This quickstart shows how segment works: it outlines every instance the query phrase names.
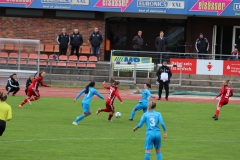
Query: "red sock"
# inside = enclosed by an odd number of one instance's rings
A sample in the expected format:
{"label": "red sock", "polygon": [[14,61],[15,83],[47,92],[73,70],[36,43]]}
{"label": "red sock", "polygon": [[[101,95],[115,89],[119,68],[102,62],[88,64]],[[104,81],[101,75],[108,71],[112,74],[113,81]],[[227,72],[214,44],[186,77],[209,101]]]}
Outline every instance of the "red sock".
{"label": "red sock", "polygon": [[28,98],[25,98],[20,105],[23,106],[28,100]]}
{"label": "red sock", "polygon": [[34,101],[39,99],[39,97],[34,97],[30,99],[30,101]]}
{"label": "red sock", "polygon": [[108,119],[108,120],[112,120],[111,119],[113,115],[114,114],[110,113]]}
{"label": "red sock", "polygon": [[220,110],[215,109],[217,110],[216,111],[215,115],[218,117]]}
{"label": "red sock", "polygon": [[101,111],[105,112],[109,112],[111,111],[107,108],[103,108],[102,110],[101,108]]}

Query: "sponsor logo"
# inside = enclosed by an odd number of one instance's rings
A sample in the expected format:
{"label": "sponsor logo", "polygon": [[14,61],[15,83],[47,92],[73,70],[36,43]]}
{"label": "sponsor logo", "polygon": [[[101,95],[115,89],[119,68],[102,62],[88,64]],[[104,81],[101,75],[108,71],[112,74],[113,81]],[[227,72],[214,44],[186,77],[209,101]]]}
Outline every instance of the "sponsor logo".
{"label": "sponsor logo", "polygon": [[117,8],[121,9],[121,12],[124,12],[130,5],[133,1],[134,0],[98,0],[98,1],[95,5],[94,7],[105,8]]}
{"label": "sponsor logo", "polygon": [[227,8],[232,1],[233,0],[198,0],[190,10],[191,11],[208,12],[217,12],[217,15],[221,15],[223,11]]}
{"label": "sponsor logo", "polygon": [[27,9],[31,4],[32,2],[33,4],[34,0],[0,0],[0,3],[14,4],[25,4],[26,6]]}
{"label": "sponsor logo", "polygon": [[89,0],[41,0],[42,3],[46,3],[57,4],[61,4],[76,5],[89,5]]}
{"label": "sponsor logo", "polygon": [[176,1],[160,0],[138,0],[137,3],[137,7],[153,8],[159,8],[174,9],[184,9],[185,5],[185,2],[183,1]]}

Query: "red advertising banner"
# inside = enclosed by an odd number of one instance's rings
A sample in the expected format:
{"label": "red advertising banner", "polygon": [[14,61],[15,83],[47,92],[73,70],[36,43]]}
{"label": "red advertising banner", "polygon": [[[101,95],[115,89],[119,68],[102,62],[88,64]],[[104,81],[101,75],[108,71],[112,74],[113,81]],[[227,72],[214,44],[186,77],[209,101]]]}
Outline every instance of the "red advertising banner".
{"label": "red advertising banner", "polygon": [[223,75],[229,75],[240,76],[240,61],[224,61],[223,66]]}
{"label": "red advertising banner", "polygon": [[[197,60],[195,59],[182,59],[174,58],[170,58],[170,64],[173,65],[182,65],[182,74],[196,74],[196,72]],[[173,73],[180,73],[180,68],[178,67],[171,67],[172,74]]]}

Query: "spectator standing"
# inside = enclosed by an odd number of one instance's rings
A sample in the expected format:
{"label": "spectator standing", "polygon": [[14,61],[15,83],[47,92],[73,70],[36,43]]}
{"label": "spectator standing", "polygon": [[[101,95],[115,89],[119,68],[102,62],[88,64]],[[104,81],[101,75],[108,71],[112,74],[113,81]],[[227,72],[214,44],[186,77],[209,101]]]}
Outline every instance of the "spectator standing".
{"label": "spectator standing", "polygon": [[235,48],[233,52],[231,54],[230,60],[238,60],[238,58],[239,52],[237,48]]}
{"label": "spectator standing", "polygon": [[70,43],[70,38],[68,34],[66,34],[66,30],[64,27],[62,30],[62,33],[58,35],[57,40],[57,41],[59,45],[59,54],[58,56],[62,55],[66,55],[68,47],[68,46]]}
{"label": "spectator standing", "polygon": [[[168,44],[168,41],[166,37],[164,37],[164,32],[162,31],[160,31],[160,36],[156,38],[155,43],[155,47],[157,48],[157,52],[166,52],[166,48]],[[159,58],[160,60],[160,55],[162,55],[162,59],[165,60],[166,60],[166,55],[161,53],[159,54]]]}
{"label": "spectator standing", "polygon": [[98,56],[98,52],[100,48],[100,46],[103,41],[102,35],[100,34],[98,28],[95,28],[93,33],[91,35],[89,39],[89,42],[91,43],[92,49],[92,53],[94,57],[95,55],[98,59],[99,54]]}
{"label": "spectator standing", "polygon": [[209,43],[207,39],[207,38],[204,37],[202,33],[200,33],[199,37],[196,41],[195,47],[197,52],[198,52],[198,58],[200,59],[204,58],[202,59],[206,59],[206,55],[201,55],[201,53],[203,54],[207,54],[209,47]]}
{"label": "spectator standing", "polygon": [[159,83],[159,89],[158,93],[159,97],[158,100],[161,100],[161,97],[163,88],[163,86],[166,92],[166,94],[165,98],[168,102],[169,91],[169,87],[170,79],[172,76],[171,70],[170,69],[167,65],[167,62],[165,61],[163,61],[163,65],[160,67],[159,68],[156,74],[158,79],[157,80]]}
{"label": "spectator standing", "polygon": [[12,96],[16,96],[14,95],[20,90],[19,85],[18,79],[17,78],[17,74],[15,73],[12,74],[14,75],[11,75],[8,79],[6,87],[7,93],[8,94],[11,92],[13,92]]}
{"label": "spectator standing", "polygon": [[75,50],[76,50],[76,55],[79,59],[79,48],[83,43],[83,39],[81,34],[80,34],[78,29],[74,29],[74,31],[70,38],[70,44],[72,45],[71,50],[71,55],[73,55]]}
{"label": "spectator standing", "polygon": [[6,125],[6,121],[10,121],[8,120],[12,119],[12,111],[11,106],[10,106],[6,103],[7,97],[7,95],[2,92],[0,92],[0,135],[1,137],[4,131],[5,131]]}
{"label": "spectator standing", "polygon": [[133,42],[134,46],[133,44],[133,49],[136,51],[142,51],[143,41],[142,35],[142,31],[138,31],[138,35],[133,38]]}

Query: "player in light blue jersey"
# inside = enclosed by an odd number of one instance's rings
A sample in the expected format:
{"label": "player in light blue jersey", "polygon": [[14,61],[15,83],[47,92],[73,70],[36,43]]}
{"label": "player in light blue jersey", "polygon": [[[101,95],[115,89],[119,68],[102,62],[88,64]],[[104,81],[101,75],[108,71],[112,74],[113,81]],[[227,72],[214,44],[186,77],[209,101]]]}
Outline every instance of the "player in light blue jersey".
{"label": "player in light blue jersey", "polygon": [[145,159],[143,160],[150,160],[150,153],[154,144],[154,146],[156,150],[157,160],[162,160],[161,147],[161,135],[160,130],[158,124],[160,123],[164,131],[164,136],[162,137],[166,138],[167,137],[167,133],[166,128],[164,122],[160,113],[155,111],[154,109],[156,108],[156,103],[151,101],[148,107],[148,111],[142,115],[140,122],[133,130],[134,132],[139,128],[145,123],[146,123],[146,132],[145,151]]}
{"label": "player in light blue jersey", "polygon": [[83,115],[78,116],[77,119],[71,124],[75,125],[84,118],[90,115],[91,114],[90,105],[92,98],[95,94],[96,95],[100,98],[103,99],[105,98],[100,94],[99,93],[94,87],[95,86],[95,82],[91,82],[86,86],[85,90],[84,88],[81,92],[80,91],[74,100],[75,103],[76,101],[83,93],[85,94],[83,99],[82,102]]}
{"label": "player in light blue jersey", "polygon": [[147,84],[149,83],[145,84],[144,85],[144,89],[145,90],[141,91],[140,90],[137,86],[137,89],[142,95],[141,101],[140,99],[139,102],[133,109],[131,113],[129,121],[133,121],[134,115],[135,117],[135,112],[138,111],[143,110],[143,112],[144,114],[147,110],[149,103],[149,97],[155,98],[154,97],[150,92],[149,89],[151,88],[151,84]]}

